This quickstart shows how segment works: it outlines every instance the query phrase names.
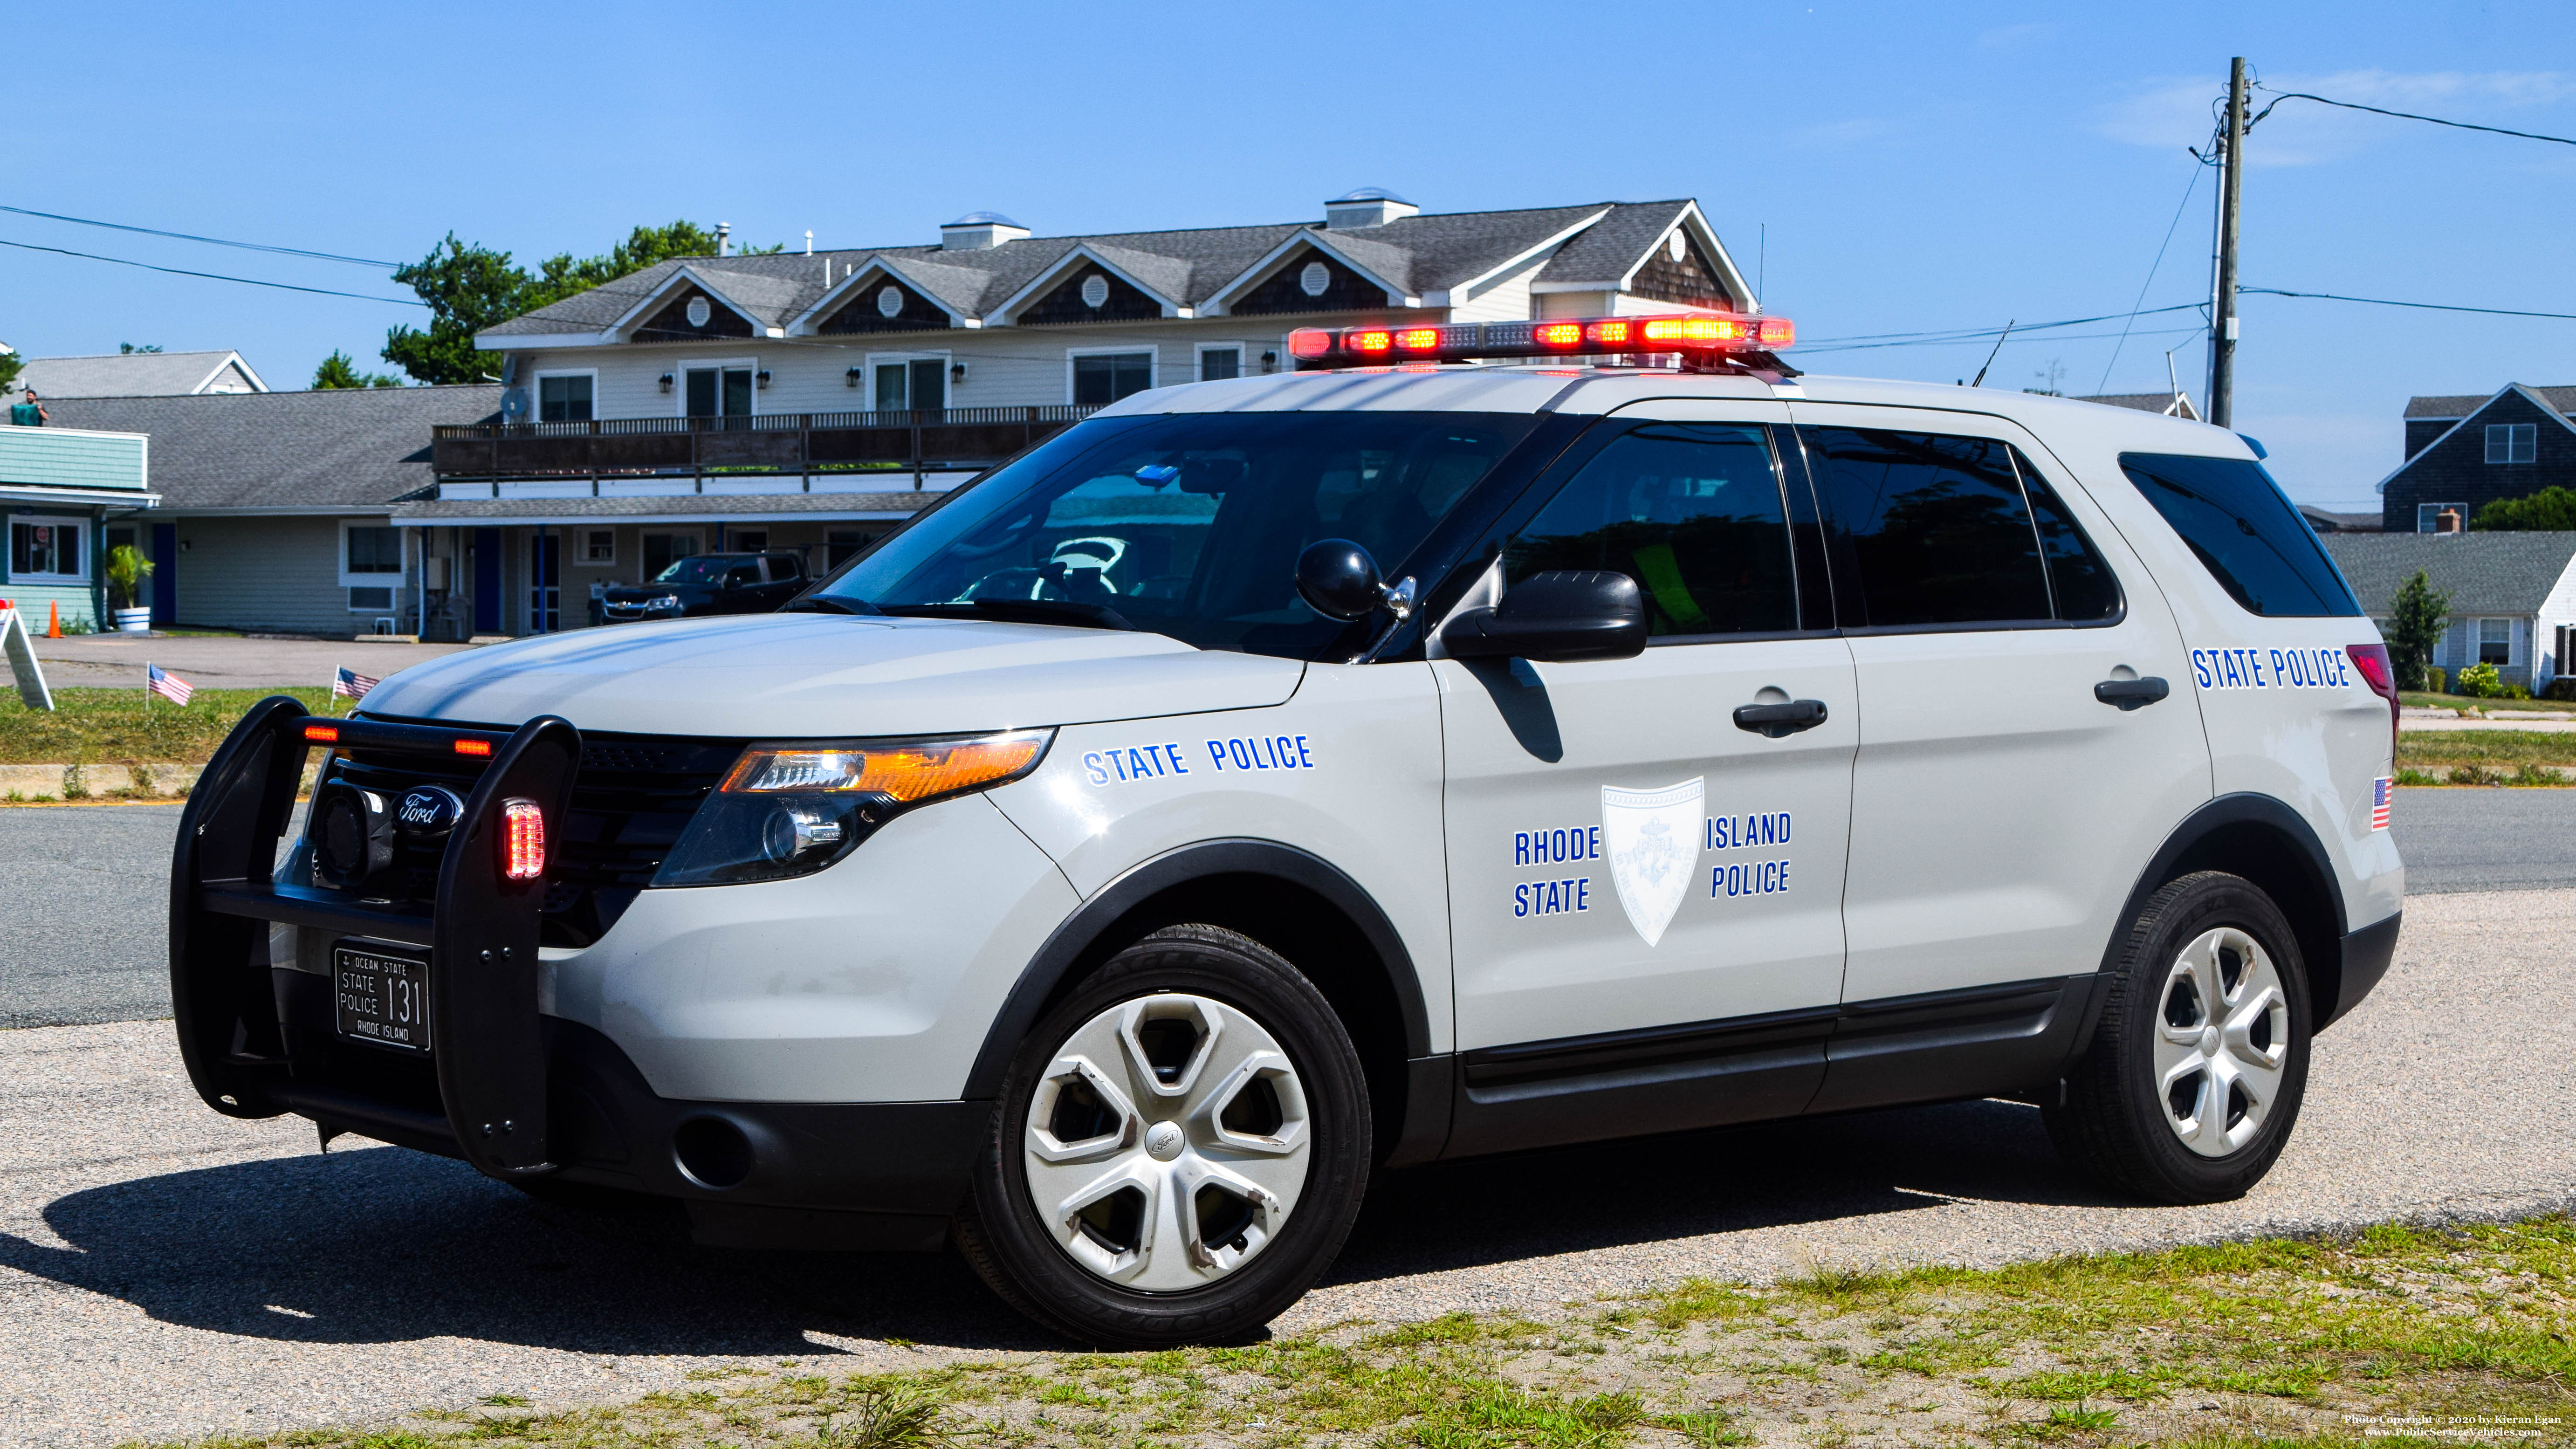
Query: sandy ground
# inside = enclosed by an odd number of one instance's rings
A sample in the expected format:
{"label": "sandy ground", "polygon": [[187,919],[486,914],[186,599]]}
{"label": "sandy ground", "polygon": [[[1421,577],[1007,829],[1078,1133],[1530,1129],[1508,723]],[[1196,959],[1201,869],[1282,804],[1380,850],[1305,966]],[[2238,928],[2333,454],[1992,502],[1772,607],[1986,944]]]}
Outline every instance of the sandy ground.
{"label": "sandy ground", "polygon": [[[142,1021],[0,1032],[0,1443],[59,1446],[366,1419],[508,1392],[549,1404],[642,1391],[718,1362],[828,1361],[851,1368],[923,1361],[886,1338],[981,1350],[1052,1346],[992,1301],[953,1257],[814,1257],[695,1249],[654,1223],[545,1209],[446,1160],[343,1140],[325,1157],[301,1121],[232,1122],[202,1108],[185,1084],[166,1023]],[[2002,1260],[2418,1216],[2516,1214],[2568,1205],[2576,1179],[2576,893],[2531,891],[2415,897],[2393,974],[2356,1015],[2319,1039],[2307,1111],[2281,1164],[2246,1200],[2203,1209],[2142,1208],[2104,1199],[2059,1168],[2029,1108],[1986,1102],[1565,1150],[1391,1175],[1378,1184],[1350,1248],[1328,1282],[1279,1324],[1291,1330],[1355,1316],[1412,1320],[1455,1309],[1548,1311],[1566,1301],[1706,1276],[1760,1279],[1817,1263]]]}

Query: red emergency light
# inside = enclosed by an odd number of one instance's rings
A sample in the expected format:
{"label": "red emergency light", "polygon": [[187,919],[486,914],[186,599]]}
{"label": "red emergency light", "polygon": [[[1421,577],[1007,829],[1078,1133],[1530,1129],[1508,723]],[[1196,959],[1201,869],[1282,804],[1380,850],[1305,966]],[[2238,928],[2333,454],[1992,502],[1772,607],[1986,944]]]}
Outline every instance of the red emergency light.
{"label": "red emergency light", "polygon": [[1562,320],[1298,329],[1290,333],[1288,351],[1301,371],[1382,365],[1400,358],[1409,363],[1568,356],[1677,357],[1686,370],[1795,373],[1770,354],[1795,343],[1795,325],[1789,318],[1700,313]]}

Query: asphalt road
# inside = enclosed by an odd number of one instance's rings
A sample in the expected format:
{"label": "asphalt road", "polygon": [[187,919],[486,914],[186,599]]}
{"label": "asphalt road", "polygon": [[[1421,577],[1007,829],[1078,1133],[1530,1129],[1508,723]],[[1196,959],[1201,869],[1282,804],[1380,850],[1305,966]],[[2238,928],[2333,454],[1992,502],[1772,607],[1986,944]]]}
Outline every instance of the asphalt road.
{"label": "asphalt road", "polygon": [[[0,809],[0,926],[0,1027],[80,1024],[161,1017],[168,1013],[165,943],[167,857],[181,806],[161,805]],[[2399,790],[2393,826],[2409,868],[2409,893],[2576,887],[2576,789],[2456,789]]]}
{"label": "asphalt road", "polygon": [[[410,665],[469,647],[461,644],[387,644],[280,638],[133,636],[109,633],[35,640],[38,661],[51,687],[141,687],[147,661],[177,674],[201,688],[250,689],[327,686],[340,666],[380,679]],[[0,661],[0,681],[11,678],[6,661]]]}

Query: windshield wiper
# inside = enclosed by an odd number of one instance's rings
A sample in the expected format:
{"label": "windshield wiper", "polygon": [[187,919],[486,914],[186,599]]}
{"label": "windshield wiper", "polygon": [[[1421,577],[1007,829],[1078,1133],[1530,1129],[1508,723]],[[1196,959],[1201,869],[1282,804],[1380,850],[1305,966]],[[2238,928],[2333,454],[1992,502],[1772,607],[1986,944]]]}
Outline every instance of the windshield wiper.
{"label": "windshield wiper", "polygon": [[878,614],[882,612],[864,601],[825,595],[805,595],[783,604],[778,612],[826,612],[862,616]]}
{"label": "windshield wiper", "polygon": [[935,617],[985,617],[1006,621],[1060,624],[1135,632],[1138,626],[1108,606],[1077,601],[979,598],[973,600],[884,606],[881,613]]}

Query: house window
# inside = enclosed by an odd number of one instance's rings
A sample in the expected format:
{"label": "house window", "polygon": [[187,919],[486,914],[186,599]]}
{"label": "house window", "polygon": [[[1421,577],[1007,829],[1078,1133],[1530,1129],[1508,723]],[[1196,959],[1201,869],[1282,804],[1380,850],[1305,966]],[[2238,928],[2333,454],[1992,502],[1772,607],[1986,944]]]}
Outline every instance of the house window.
{"label": "house window", "polygon": [[389,527],[351,526],[344,529],[345,573],[352,575],[369,574],[399,574],[403,572],[403,551],[399,529]]}
{"label": "house window", "polygon": [[594,417],[594,377],[586,374],[542,376],[538,378],[538,421],[545,423],[586,422]]}
{"label": "house window", "polygon": [[615,560],[615,533],[613,529],[582,530],[580,562],[586,565],[612,565]]}
{"label": "house window", "polygon": [[349,598],[348,608],[352,612],[383,611],[392,608],[394,590],[390,587],[353,587],[348,590]]}
{"label": "house window", "polygon": [[764,529],[738,529],[732,531],[727,541],[733,551],[752,552],[762,552],[769,548],[769,532]]}
{"label": "house window", "polygon": [[1072,356],[1072,401],[1076,406],[1096,407],[1105,406],[1153,386],[1154,353],[1148,351]]}
{"label": "house window", "polygon": [[827,553],[827,567],[836,568],[863,549],[868,541],[868,535],[860,530],[829,530],[826,535]]}
{"label": "house window", "polygon": [[684,397],[687,417],[747,417],[752,411],[754,369],[748,364],[741,366],[694,368],[685,370]]}
{"label": "house window", "polygon": [[85,540],[86,524],[82,520],[64,517],[18,517],[10,522],[10,575],[13,581],[25,582],[41,580],[87,581],[88,575]]}
{"label": "house window", "polygon": [[1200,381],[1228,380],[1241,376],[1243,349],[1239,346],[1210,346],[1201,348],[1198,353]]}
{"label": "house window", "polygon": [[649,533],[642,536],[645,579],[657,578],[674,562],[700,553],[700,536],[693,533],[673,534]]}
{"label": "house window", "polygon": [[2416,531],[2420,533],[2433,533],[2439,531],[2439,515],[2446,510],[2455,511],[2460,515],[2462,528],[2466,527],[2470,509],[2466,503],[2420,503],[2417,507]]}
{"label": "house window", "polygon": [[2483,618],[2478,621],[2478,662],[2502,667],[2511,664],[2511,642],[2512,620],[2508,618]]}
{"label": "house window", "polygon": [[2485,462],[2489,464],[2528,464],[2536,461],[2537,424],[2529,423],[2487,425],[2484,430],[2485,444]]}
{"label": "house window", "polygon": [[945,389],[947,366],[946,357],[924,357],[905,359],[872,359],[874,410],[891,412],[944,410],[946,404]]}

